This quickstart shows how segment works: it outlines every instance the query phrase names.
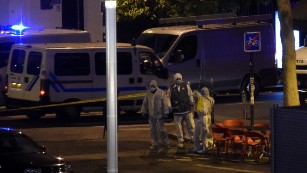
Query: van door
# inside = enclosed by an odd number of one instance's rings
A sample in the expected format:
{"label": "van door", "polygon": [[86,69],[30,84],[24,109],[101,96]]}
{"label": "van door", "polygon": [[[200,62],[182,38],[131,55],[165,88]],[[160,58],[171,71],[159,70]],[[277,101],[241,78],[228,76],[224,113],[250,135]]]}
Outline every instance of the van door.
{"label": "van door", "polygon": [[[135,86],[137,82],[136,74],[134,68],[135,70],[135,64],[136,64],[133,59],[133,55],[131,51],[127,49],[117,49],[117,83],[118,91],[119,95],[127,95],[136,93],[139,90]],[[107,71],[106,70],[106,52],[99,52],[95,54],[95,65],[94,84],[94,88],[96,88],[97,93],[93,93],[93,97],[94,99],[107,97],[106,96],[106,90],[107,80],[108,80],[106,76]],[[121,100],[120,99],[119,104],[123,110],[131,109],[135,104],[135,99],[124,99],[126,100]]]}
{"label": "van door", "polygon": [[200,76],[201,72],[201,58],[200,60],[201,51],[198,42],[199,44],[199,38],[197,33],[196,33],[188,35],[182,36],[176,41],[175,45],[168,54],[167,58],[163,59],[164,63],[167,67],[170,73],[170,74],[174,75],[176,73],[181,73],[183,76],[183,80],[192,84],[195,83],[199,83]]}
{"label": "van door", "polygon": [[40,85],[41,87],[40,73],[42,61],[42,53],[40,52],[34,51],[30,51],[27,57],[25,66],[24,71],[23,81],[24,83],[24,98],[26,98],[28,100],[38,102],[40,101]]}
{"label": "van door", "polygon": [[25,87],[24,82],[24,66],[26,54],[26,51],[24,50],[19,49],[16,49],[12,50],[12,53],[10,61],[10,65],[8,71],[8,91],[7,96],[10,98],[19,99],[23,99]]}

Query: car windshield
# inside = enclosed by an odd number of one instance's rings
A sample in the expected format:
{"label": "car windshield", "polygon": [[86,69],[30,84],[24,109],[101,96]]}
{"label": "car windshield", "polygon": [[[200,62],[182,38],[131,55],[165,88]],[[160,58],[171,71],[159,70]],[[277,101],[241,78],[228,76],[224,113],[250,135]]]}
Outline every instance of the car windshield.
{"label": "car windshield", "polygon": [[159,58],[163,58],[164,56],[173,44],[177,38],[178,37],[177,35],[163,34],[149,34],[146,33],[142,34],[137,38],[136,43],[142,45],[152,48],[155,52]]}
{"label": "car windshield", "polygon": [[24,135],[1,135],[0,138],[0,155],[17,154],[25,153],[42,152],[42,150],[39,146],[38,144],[37,144],[32,140]]}

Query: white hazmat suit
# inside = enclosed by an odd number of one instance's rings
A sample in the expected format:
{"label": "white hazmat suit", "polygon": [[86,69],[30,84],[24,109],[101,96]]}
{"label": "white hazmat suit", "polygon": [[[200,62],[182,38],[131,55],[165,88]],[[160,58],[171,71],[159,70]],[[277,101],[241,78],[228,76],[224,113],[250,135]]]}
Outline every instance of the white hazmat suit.
{"label": "white hazmat suit", "polygon": [[143,100],[141,111],[142,115],[149,115],[148,117],[150,126],[151,138],[151,145],[150,149],[156,149],[158,146],[158,136],[160,135],[161,138],[164,146],[169,147],[169,141],[165,126],[164,125],[164,119],[169,113],[169,102],[168,97],[165,92],[158,87],[157,82],[156,80],[152,80],[150,84],[150,91],[147,92]]}
{"label": "white hazmat suit", "polygon": [[205,87],[201,89],[201,94],[195,90],[193,94],[194,97],[198,100],[199,100],[201,96],[203,98],[203,102],[202,109],[198,111],[196,111],[197,115],[198,115],[195,123],[194,136],[194,151],[198,153],[202,153],[207,151],[209,147],[213,146],[212,145],[212,133],[210,128],[211,122],[211,116],[212,108],[214,104],[214,100],[210,95],[208,88]]}

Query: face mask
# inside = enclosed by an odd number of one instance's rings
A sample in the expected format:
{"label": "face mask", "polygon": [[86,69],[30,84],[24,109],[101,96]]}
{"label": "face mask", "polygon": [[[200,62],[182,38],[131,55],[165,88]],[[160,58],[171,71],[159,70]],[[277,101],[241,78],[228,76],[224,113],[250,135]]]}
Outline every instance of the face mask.
{"label": "face mask", "polygon": [[182,80],[181,79],[177,79],[176,81],[176,85],[177,83],[178,85],[182,83]]}
{"label": "face mask", "polygon": [[153,94],[156,90],[156,88],[155,87],[151,87],[151,89],[150,89]]}

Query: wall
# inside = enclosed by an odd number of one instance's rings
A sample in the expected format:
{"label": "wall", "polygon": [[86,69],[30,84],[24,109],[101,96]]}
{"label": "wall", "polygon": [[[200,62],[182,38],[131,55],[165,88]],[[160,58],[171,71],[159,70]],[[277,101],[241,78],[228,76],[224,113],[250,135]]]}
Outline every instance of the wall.
{"label": "wall", "polygon": [[8,9],[9,0],[0,0],[0,17],[1,15],[0,20],[0,25],[8,25],[9,21],[9,7]]}
{"label": "wall", "polygon": [[7,25],[11,25],[18,24],[22,21],[23,25],[27,26],[33,29],[38,29],[42,27],[45,28],[52,28],[61,27],[62,23],[61,14],[61,5],[59,4],[55,4],[52,9],[41,10],[40,5],[40,0],[9,0],[9,3],[5,4],[5,6],[1,6],[1,10],[4,9],[8,8],[9,10],[9,20],[7,24]]}
{"label": "wall", "polygon": [[90,31],[91,34],[92,42],[102,42],[102,37],[103,37],[102,33],[103,31],[102,20],[102,16],[100,10],[100,4],[101,0],[84,0],[84,26],[85,30]]}

